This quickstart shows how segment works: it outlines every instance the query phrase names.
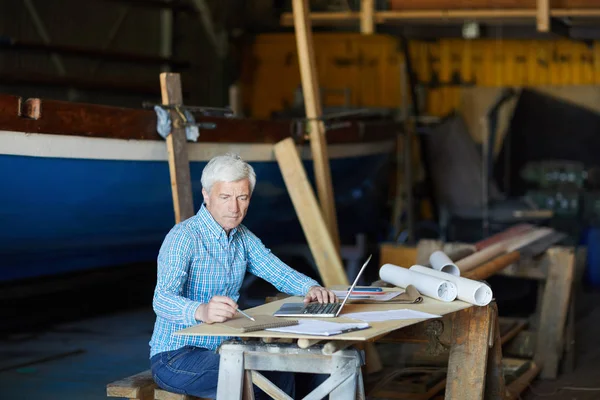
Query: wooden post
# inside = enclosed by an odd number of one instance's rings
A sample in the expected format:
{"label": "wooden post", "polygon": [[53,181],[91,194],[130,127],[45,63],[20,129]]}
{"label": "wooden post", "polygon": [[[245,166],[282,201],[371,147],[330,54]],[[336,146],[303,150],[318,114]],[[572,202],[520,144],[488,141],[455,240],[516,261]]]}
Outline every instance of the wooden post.
{"label": "wooden post", "polygon": [[362,34],[374,34],[374,0],[361,0],[361,14],[360,29]]}
{"label": "wooden post", "polygon": [[549,258],[548,275],[543,295],[534,360],[537,365],[542,368],[540,376],[543,379],[553,379],[557,376],[559,364],[564,348],[564,332],[571,293],[575,261],[574,253],[572,248],[554,247],[547,250],[547,257]]}
{"label": "wooden post", "polygon": [[344,270],[340,255],[335,246],[330,233],[325,223],[313,191],[292,138],[287,138],[274,145],[274,152],[286,185],[310,248],[325,286],[340,285],[348,285],[348,279]]}
{"label": "wooden post", "polygon": [[486,378],[487,361],[489,346],[490,325],[492,321],[491,305],[483,307],[473,307],[454,313],[452,317],[453,326],[452,345],[449,358],[446,388],[446,399],[458,400],[469,399],[483,399]]}
{"label": "wooden post", "polygon": [[502,340],[500,332],[500,326],[496,302],[490,305],[491,320],[490,325],[490,349],[488,354],[485,390],[484,398],[491,400],[500,400],[505,398],[507,394],[503,373],[502,356]]}
{"label": "wooden post", "polygon": [[310,132],[310,141],[317,191],[324,219],[336,249],[339,252],[340,245],[334,197],[324,125],[319,119],[323,116],[314,54],[311,22],[308,17],[309,9],[308,0],[292,0],[295,32],[306,115]]}
{"label": "wooden post", "polygon": [[536,20],[537,30],[540,32],[549,32],[550,28],[550,9],[549,0],[537,0],[537,9]]}
{"label": "wooden post", "polygon": [[[166,139],[172,191],[175,218],[176,224],[189,218],[194,215],[194,211],[189,163],[188,159],[186,135],[184,126],[177,126],[182,122],[181,118],[175,110],[171,110],[170,114],[172,123],[172,130]],[[183,101],[182,94],[180,75],[176,73],[160,73],[160,80],[162,99],[162,105],[182,105]]]}

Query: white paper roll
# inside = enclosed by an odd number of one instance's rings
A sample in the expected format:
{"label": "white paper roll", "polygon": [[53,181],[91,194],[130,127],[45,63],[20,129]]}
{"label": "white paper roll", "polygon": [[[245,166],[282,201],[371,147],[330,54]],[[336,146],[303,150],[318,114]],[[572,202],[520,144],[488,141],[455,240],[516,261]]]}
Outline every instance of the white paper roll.
{"label": "white paper roll", "polygon": [[381,279],[387,282],[395,285],[399,287],[405,288],[409,285],[413,285],[421,294],[440,300],[448,302],[455,300],[458,292],[456,285],[448,280],[444,280],[417,272],[391,264],[384,264],[380,269],[379,274]]}
{"label": "white paper roll", "polygon": [[420,265],[414,265],[409,269],[412,271],[432,276],[438,278],[447,280],[455,284],[458,290],[457,299],[480,306],[484,306],[490,303],[493,297],[492,289],[487,285],[481,282],[462,277],[458,277],[453,275]]}
{"label": "white paper roll", "polygon": [[448,273],[455,276],[460,276],[460,270],[452,261],[443,251],[436,251],[430,255],[430,263],[433,269],[443,272]]}

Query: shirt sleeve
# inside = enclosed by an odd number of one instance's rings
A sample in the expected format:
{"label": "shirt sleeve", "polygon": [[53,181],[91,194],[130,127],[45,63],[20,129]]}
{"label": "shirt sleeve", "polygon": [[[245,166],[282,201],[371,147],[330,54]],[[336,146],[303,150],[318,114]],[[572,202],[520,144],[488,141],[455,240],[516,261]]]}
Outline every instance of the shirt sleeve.
{"label": "shirt sleeve", "polygon": [[153,299],[153,308],[157,315],[175,323],[193,325],[199,323],[195,318],[196,310],[202,303],[188,299],[182,296],[184,286],[186,282],[194,250],[194,241],[192,235],[179,223],[167,234],[159,252],[157,263],[157,283]]}
{"label": "shirt sleeve", "polygon": [[264,245],[260,239],[246,228],[244,227],[244,232],[247,256],[248,258],[248,272],[268,281],[280,291],[291,295],[304,296],[312,286],[321,286],[318,282],[288,266],[269,250]]}

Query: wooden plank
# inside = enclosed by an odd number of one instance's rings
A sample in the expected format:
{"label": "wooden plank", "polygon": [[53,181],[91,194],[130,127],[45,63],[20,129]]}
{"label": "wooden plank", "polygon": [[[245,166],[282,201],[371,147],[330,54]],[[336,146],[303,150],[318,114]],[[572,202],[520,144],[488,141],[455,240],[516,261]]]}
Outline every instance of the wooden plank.
{"label": "wooden plank", "polygon": [[540,375],[541,379],[553,379],[557,376],[559,364],[563,354],[564,346],[564,332],[568,311],[575,266],[575,258],[573,249],[564,247],[553,247],[546,252],[550,261],[548,273],[548,278],[546,282],[542,303],[536,348],[534,359],[536,364],[542,368]]}
{"label": "wooden plank", "polygon": [[537,0],[536,4],[537,8],[536,21],[537,30],[540,32],[548,32],[550,29],[550,7],[549,0]]}
{"label": "wooden plank", "polygon": [[[420,321],[416,320],[389,320],[370,323],[370,328],[362,330],[343,333],[335,336],[335,340],[350,341],[367,341],[381,338],[382,335],[414,325]],[[402,309],[410,309],[443,316],[467,308],[473,308],[473,305],[457,300],[450,302],[441,302],[423,295],[423,301],[418,304],[390,304],[383,307],[393,310]],[[221,324],[198,324],[177,332],[177,335],[210,336],[229,336],[231,329]],[[244,332],[244,336],[261,338],[265,337],[282,338],[313,339],[324,340],[323,336],[288,333],[269,331]],[[296,296],[264,304],[247,310],[250,315],[266,314],[271,315],[280,308],[283,303],[302,301],[302,297]],[[340,322],[356,322],[343,316],[347,313],[377,311],[383,309],[381,304],[351,304],[346,305],[341,315],[336,319]],[[384,292],[394,289],[383,288]],[[322,318],[324,322],[332,318]],[[321,355],[321,349],[316,349]]]}
{"label": "wooden plank", "polygon": [[362,34],[374,34],[374,13],[375,9],[374,0],[361,0],[361,15],[360,30]]}
{"label": "wooden plank", "polygon": [[446,389],[446,399],[479,399],[483,398],[486,380],[487,360],[489,347],[490,325],[492,321],[491,305],[483,307],[473,307],[453,314],[453,331],[449,361]]}
{"label": "wooden plank", "polygon": [[147,370],[142,372],[125,378],[108,384],[106,388],[108,397],[118,397],[131,399],[148,400],[154,399],[154,390],[157,386],[153,380],[151,370]]}
{"label": "wooden plank", "polygon": [[518,261],[520,257],[520,253],[518,251],[514,251],[509,253],[502,255],[472,270],[468,271],[460,275],[464,277],[475,280],[482,280],[487,278],[495,274],[504,268]]}
{"label": "wooden plank", "polygon": [[[178,127],[176,121],[181,121],[181,119],[175,110],[171,110],[172,131],[167,137],[167,146],[175,219],[176,223],[186,220],[194,215],[194,209],[191,185],[191,180],[187,148],[187,143],[185,127]],[[160,73],[160,79],[162,99],[162,104],[167,105],[182,105],[183,101],[181,86],[180,74],[174,73]]]}
{"label": "wooden plank", "polygon": [[514,400],[521,399],[520,395],[524,390],[528,388],[530,384],[540,371],[540,367],[533,362],[530,369],[514,381],[507,387],[508,395],[506,398],[508,400]]}
{"label": "wooden plank", "polygon": [[162,389],[156,388],[154,391],[154,400],[203,400],[203,399],[196,397],[188,395],[183,394],[179,394],[167,391]]}
{"label": "wooden plank", "polygon": [[322,109],[313,44],[312,30],[311,23],[308,17],[309,9],[308,0],[292,0],[295,34],[305,107],[305,111],[310,131],[310,144],[314,167],[316,187],[324,220],[332,238],[335,248],[339,251],[340,245],[334,196],[324,124],[318,119],[322,117]]}
{"label": "wooden plank", "polygon": [[[536,0],[472,0],[461,2],[457,2],[453,0],[389,0],[389,8],[393,10],[424,10],[447,9],[483,9],[487,8],[502,9],[513,9],[528,8],[532,9],[536,7]],[[600,6],[599,0],[553,0],[551,4],[555,7],[574,8],[594,8]]]}
{"label": "wooden plank", "polygon": [[490,400],[500,400],[504,399],[506,393],[502,352],[502,345],[499,318],[498,317],[498,311],[496,303],[492,303],[489,310],[491,319],[490,326],[490,341],[491,345],[487,359],[487,366],[484,398]]}
{"label": "wooden plank", "polygon": [[[449,22],[474,19],[487,20],[509,19],[522,20],[534,20],[537,16],[537,9],[499,9],[429,10],[405,10],[379,11],[374,13],[375,24],[382,24],[403,21],[445,21]],[[343,24],[357,24],[360,20],[360,12],[312,12],[309,17],[314,26],[331,26]],[[600,17],[600,9],[577,9],[553,8],[549,10],[550,17]],[[280,20],[281,26],[292,26],[294,22],[292,13],[282,13]]]}
{"label": "wooden plank", "polygon": [[319,270],[320,275],[325,286],[340,285],[348,285],[348,280],[339,253],[332,238],[331,233],[328,229],[297,151],[293,139],[289,138],[277,143],[274,147],[274,152],[286,185],[313,256]]}
{"label": "wooden plank", "polygon": [[253,377],[252,375],[253,371],[249,370],[245,370],[244,372],[243,393],[243,400],[255,400],[254,391]]}
{"label": "wooden plank", "polygon": [[272,398],[278,400],[291,400],[293,399],[289,396],[282,390],[257,371],[251,371],[251,384],[252,382],[261,389]]}

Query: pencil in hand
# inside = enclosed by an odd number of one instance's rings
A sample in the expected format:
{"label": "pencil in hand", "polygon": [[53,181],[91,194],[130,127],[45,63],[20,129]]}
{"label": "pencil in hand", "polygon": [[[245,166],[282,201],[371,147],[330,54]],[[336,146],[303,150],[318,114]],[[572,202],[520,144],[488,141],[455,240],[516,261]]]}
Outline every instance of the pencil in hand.
{"label": "pencil in hand", "polygon": [[255,321],[255,319],[238,308],[237,307],[237,311],[247,318],[253,321]]}

